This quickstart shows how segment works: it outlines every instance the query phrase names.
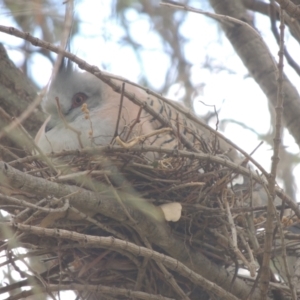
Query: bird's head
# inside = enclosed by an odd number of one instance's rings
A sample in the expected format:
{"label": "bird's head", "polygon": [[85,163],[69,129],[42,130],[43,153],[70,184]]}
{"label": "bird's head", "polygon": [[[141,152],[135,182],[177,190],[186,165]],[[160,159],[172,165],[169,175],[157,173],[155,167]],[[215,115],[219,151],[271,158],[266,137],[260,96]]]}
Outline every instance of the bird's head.
{"label": "bird's head", "polygon": [[46,127],[46,132],[57,126],[63,126],[63,117],[67,123],[73,123],[77,118],[82,118],[83,113],[81,109],[83,104],[86,103],[89,110],[93,110],[99,108],[104,101],[104,83],[88,72],[80,72],[75,69],[71,62],[64,59],[64,61],[61,66],[58,73],[51,83],[42,103],[43,110],[51,116],[51,118]]}
{"label": "bird's head", "polygon": [[[105,145],[109,144],[114,136],[120,107],[120,100],[121,96],[106,84],[88,72],[80,72],[75,69],[71,62],[64,61],[57,75],[52,80],[42,103],[43,110],[50,115],[41,128],[38,133],[35,140],[38,146],[46,153],[64,150],[73,150],[88,146],[101,145]],[[140,108],[127,99],[124,99],[122,107],[119,125],[120,134],[127,136],[126,132],[130,129],[131,134],[136,134],[137,130],[151,130],[151,123],[143,124],[142,128],[138,125],[132,130],[129,125],[136,119]],[[140,92],[136,88],[128,87],[126,89],[135,94]],[[80,131],[80,137],[75,133]],[[85,103],[86,111],[82,108]],[[121,84],[118,80],[114,82]]]}

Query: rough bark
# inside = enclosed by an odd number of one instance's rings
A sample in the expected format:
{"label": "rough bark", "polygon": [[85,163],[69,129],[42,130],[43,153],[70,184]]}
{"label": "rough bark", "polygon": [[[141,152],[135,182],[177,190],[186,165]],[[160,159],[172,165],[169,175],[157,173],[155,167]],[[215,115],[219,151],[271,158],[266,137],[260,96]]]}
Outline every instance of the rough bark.
{"label": "rough bark", "polygon": [[[237,53],[252,76],[263,91],[271,103],[275,108],[277,101],[277,73],[268,48],[260,37],[245,26],[229,22],[221,24],[226,35]],[[283,116],[286,126],[290,133],[295,139],[298,145],[300,145],[300,124],[298,121],[300,117],[300,106],[299,95],[296,89],[285,75],[283,85],[285,95],[284,104],[284,112]],[[229,16],[247,22],[248,17],[246,10],[241,1],[233,0],[217,1],[219,0],[209,0],[216,13]]]}

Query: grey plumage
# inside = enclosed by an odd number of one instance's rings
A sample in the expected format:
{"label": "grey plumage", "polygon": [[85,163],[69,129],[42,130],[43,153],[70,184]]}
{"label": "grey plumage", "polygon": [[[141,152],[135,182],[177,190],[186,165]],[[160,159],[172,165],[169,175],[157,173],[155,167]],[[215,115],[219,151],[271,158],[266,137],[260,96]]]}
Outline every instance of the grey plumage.
{"label": "grey plumage", "polygon": [[[63,64],[57,76],[52,80],[48,92],[43,101],[43,108],[51,117],[39,132],[36,138],[37,143],[43,151],[47,152],[56,151],[60,151],[64,149],[78,149],[80,146],[78,142],[78,137],[71,131],[66,129],[61,116],[59,115],[55,98],[59,100],[62,115],[66,122],[73,128],[82,132],[81,137],[83,146],[102,145],[108,144],[112,139],[115,128],[120,102],[120,95],[114,91],[107,85],[88,72],[81,72],[75,71],[71,63],[68,62]],[[203,147],[204,143],[210,147],[215,140],[215,136],[202,126],[200,120],[200,125],[188,119],[176,109],[176,104],[174,108],[155,97],[149,95],[144,91],[136,87],[130,85],[126,85],[126,89],[141,99],[155,110],[160,115],[166,119],[170,126],[177,129],[190,145],[192,145],[195,149],[207,151]],[[130,125],[136,120],[140,107],[134,104],[129,100],[125,98],[123,103],[121,120],[119,130],[121,137],[126,137]],[[143,110],[141,116],[140,123],[135,125],[130,137],[149,133],[166,125],[161,122]],[[178,136],[171,134],[163,134],[149,139],[144,143],[174,149],[178,148]],[[224,154],[231,160],[237,163],[241,160],[236,151],[224,141],[219,139],[218,154]],[[85,102],[90,113],[89,119],[86,119],[84,114],[81,109],[81,104]],[[77,95],[87,98],[81,103],[73,105]]]}

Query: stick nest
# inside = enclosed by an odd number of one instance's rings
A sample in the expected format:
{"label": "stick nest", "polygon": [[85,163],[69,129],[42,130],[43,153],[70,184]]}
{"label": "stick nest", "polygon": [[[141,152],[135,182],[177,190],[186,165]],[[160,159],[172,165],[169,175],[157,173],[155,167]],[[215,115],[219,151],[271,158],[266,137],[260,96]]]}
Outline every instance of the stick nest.
{"label": "stick nest", "polygon": [[[264,188],[249,176],[239,174],[239,168],[231,166],[226,154],[222,155],[216,145],[208,145],[206,153],[196,154],[187,150],[171,150],[145,146],[141,144],[129,149],[118,146],[111,146],[63,152],[49,155],[47,162],[42,156],[29,156],[7,164],[22,171],[24,175],[65,186],[72,186],[74,192],[61,198],[55,191],[47,197],[42,196],[38,187],[30,192],[23,186],[18,186],[7,179],[4,185],[8,191],[7,206],[3,208],[12,214],[13,222],[10,228],[10,240],[2,240],[2,250],[6,249],[6,264],[17,271],[22,277],[17,285],[13,283],[7,285],[4,290],[16,293],[13,299],[19,299],[34,294],[45,293],[53,297],[58,290],[75,290],[80,299],[207,299],[209,292],[176,268],[176,260],[182,261],[182,255],[189,261],[189,252],[199,253],[215,264],[230,271],[235,282],[238,268],[244,268],[254,275],[261,262],[264,244],[264,229],[266,218],[266,203],[257,204],[255,194]],[[73,205],[72,199],[82,189],[90,191],[104,201],[109,201],[106,196],[110,195],[115,211],[101,213],[101,205],[94,211]],[[178,242],[178,249],[186,249],[186,253],[175,255],[177,246],[171,251],[163,241],[155,241],[155,234],[148,235],[140,215],[145,217],[149,232],[153,230],[152,226],[161,226],[169,235]],[[182,206],[182,216],[178,222],[167,222],[163,219],[158,207],[164,203],[179,202]],[[155,259],[153,253],[164,254],[174,258],[173,268],[166,268],[163,263]],[[108,244],[91,244],[87,237],[113,237]],[[150,255],[139,255],[134,248],[124,247],[126,243],[148,251]],[[289,295],[288,286],[282,283],[276,288]],[[281,219],[286,226],[294,222],[289,218]],[[18,260],[26,264],[27,272],[18,265]],[[31,286],[31,290],[21,292],[18,288]],[[295,251],[296,243],[288,247],[288,251]],[[23,199],[18,203],[10,203],[13,198]],[[279,243],[273,249],[274,253],[280,251]],[[24,247],[27,251],[15,251],[17,247]],[[193,269],[192,256],[189,268]],[[275,219],[276,226],[283,225]],[[249,285],[255,281],[249,277]],[[153,207],[154,213],[150,212]]]}

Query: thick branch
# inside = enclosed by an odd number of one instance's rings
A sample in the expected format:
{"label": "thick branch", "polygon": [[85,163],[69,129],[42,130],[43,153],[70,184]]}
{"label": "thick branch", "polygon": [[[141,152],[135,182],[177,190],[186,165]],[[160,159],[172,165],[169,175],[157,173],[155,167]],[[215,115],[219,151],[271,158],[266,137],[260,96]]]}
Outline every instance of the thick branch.
{"label": "thick branch", "polygon": [[[232,23],[222,23],[222,27],[237,53],[255,80],[264,92],[274,107],[276,106],[277,98],[277,72],[274,68],[274,62],[271,58],[270,53],[268,49],[260,37],[252,32],[247,26],[242,26]],[[284,113],[283,113],[285,124],[289,131],[293,136],[298,144],[300,146],[300,124],[298,121],[300,117],[300,106],[299,95],[296,89],[287,78],[288,77],[284,76],[283,83],[283,87],[285,94]],[[247,20],[247,16],[245,8],[240,1],[224,0],[225,1],[209,0],[216,13],[233,17],[239,20]]]}

